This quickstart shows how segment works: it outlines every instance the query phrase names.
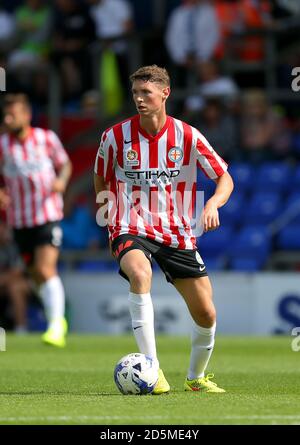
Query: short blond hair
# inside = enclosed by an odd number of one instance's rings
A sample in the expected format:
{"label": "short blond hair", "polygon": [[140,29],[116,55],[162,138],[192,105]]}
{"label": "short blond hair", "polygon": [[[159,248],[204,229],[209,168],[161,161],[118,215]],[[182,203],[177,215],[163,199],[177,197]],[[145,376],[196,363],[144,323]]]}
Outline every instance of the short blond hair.
{"label": "short blond hair", "polygon": [[168,73],[166,69],[158,66],[156,65],[152,65],[148,66],[144,66],[140,68],[136,71],[130,76],[130,80],[132,83],[137,80],[141,80],[147,82],[147,81],[155,83],[158,83],[166,87],[170,87],[170,78]]}

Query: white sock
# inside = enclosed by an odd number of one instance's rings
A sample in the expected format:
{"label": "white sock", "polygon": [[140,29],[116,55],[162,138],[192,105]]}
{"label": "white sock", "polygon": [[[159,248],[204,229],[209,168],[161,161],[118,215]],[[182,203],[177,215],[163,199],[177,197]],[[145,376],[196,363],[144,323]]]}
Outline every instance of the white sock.
{"label": "white sock", "polygon": [[154,327],[154,313],[152,301],[150,293],[142,294],[137,294],[130,292],[128,300],[129,302],[129,308],[131,316],[133,332],[140,352],[152,358],[159,369],[159,363],[157,358]]}
{"label": "white sock", "polygon": [[45,282],[41,285],[40,290],[40,296],[41,296],[45,311],[47,320],[49,324],[53,325],[58,322],[64,317],[65,307],[65,295],[63,285],[59,276],[56,275]]}
{"label": "white sock", "polygon": [[192,348],[191,350],[190,365],[188,373],[188,379],[200,378],[204,377],[204,373],[207,366],[213,350],[214,344],[214,340],[216,328],[216,323],[210,328],[204,328],[197,325],[193,323],[191,338]]}

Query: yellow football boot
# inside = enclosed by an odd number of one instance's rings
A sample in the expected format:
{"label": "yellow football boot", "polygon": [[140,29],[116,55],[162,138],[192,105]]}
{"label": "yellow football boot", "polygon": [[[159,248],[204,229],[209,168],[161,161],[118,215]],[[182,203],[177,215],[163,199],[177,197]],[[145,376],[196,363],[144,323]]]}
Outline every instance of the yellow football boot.
{"label": "yellow football boot", "polygon": [[195,391],[211,393],[223,393],[227,392],[223,389],[217,386],[218,385],[210,380],[214,378],[214,374],[208,374],[206,377],[189,380],[186,378],[184,385],[184,389],[187,391]]}
{"label": "yellow football boot", "polygon": [[160,369],[159,368],[158,373],[159,375],[158,380],[153,391],[152,392],[153,395],[159,395],[164,393],[168,393],[170,390],[170,386],[165,377],[162,370]]}
{"label": "yellow football boot", "polygon": [[42,341],[46,344],[62,348],[65,347],[66,343],[66,334],[68,329],[67,322],[64,317],[60,320],[58,320],[50,324],[49,328],[47,330],[42,336]]}

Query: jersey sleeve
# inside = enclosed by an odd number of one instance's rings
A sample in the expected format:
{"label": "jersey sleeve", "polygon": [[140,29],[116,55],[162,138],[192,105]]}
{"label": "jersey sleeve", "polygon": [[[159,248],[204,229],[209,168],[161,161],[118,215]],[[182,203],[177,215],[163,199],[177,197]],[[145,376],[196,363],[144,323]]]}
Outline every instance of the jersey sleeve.
{"label": "jersey sleeve", "polygon": [[211,179],[216,179],[222,176],[227,170],[228,166],[226,162],[219,156],[206,139],[200,132],[197,132],[195,146],[197,157],[198,164],[205,174],[205,175]]}
{"label": "jersey sleeve", "polygon": [[104,177],[105,181],[110,181],[113,175],[115,163],[115,151],[112,144],[111,145],[107,131],[102,134],[100,145],[96,157],[94,169],[95,174],[101,177]]}
{"label": "jersey sleeve", "polygon": [[48,148],[48,152],[50,157],[54,164],[55,168],[59,168],[63,165],[69,161],[69,157],[60,140],[56,134],[51,130],[47,130],[47,138],[49,147]]}

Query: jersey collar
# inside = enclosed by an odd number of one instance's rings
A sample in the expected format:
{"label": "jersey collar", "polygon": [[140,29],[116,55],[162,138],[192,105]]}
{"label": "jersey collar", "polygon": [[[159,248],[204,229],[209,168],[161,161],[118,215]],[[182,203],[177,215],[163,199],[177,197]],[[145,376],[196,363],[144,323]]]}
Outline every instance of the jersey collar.
{"label": "jersey collar", "polygon": [[150,141],[154,141],[159,139],[169,127],[171,122],[171,117],[167,115],[167,118],[165,123],[161,130],[155,135],[154,136],[150,134],[144,129],[141,127],[140,122],[140,116],[138,115],[136,115],[136,117],[138,121],[138,129],[141,134],[147,139]]}

